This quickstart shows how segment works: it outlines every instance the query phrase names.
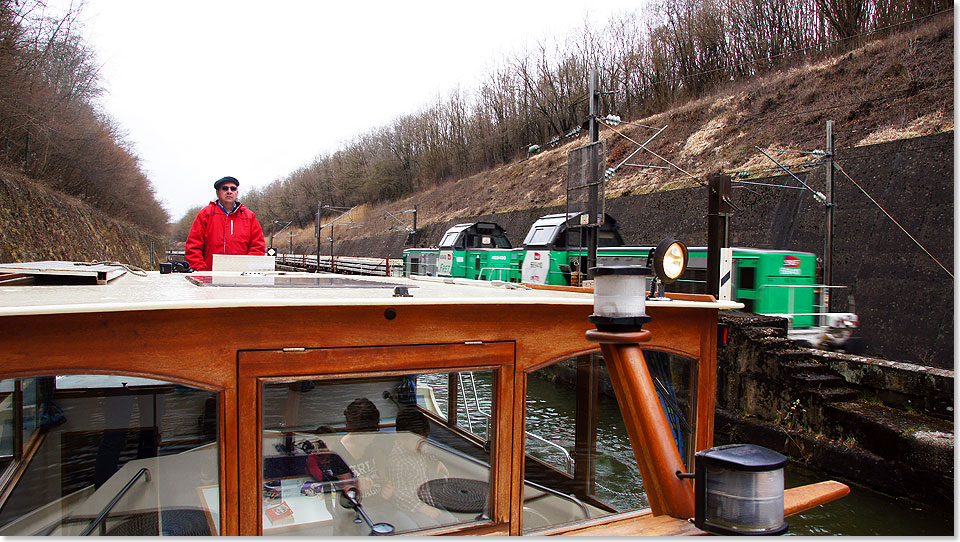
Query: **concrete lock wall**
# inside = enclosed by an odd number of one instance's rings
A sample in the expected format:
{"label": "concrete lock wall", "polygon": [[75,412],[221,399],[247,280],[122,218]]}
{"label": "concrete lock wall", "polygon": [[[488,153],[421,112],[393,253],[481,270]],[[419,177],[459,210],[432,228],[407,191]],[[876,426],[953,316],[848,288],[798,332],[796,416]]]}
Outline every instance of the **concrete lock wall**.
{"label": "concrete lock wall", "polygon": [[[835,173],[834,251],[834,284],[849,286],[850,297],[835,294],[833,310],[855,309],[861,320],[858,334],[866,340],[866,353],[876,357],[941,368],[953,368],[953,279],[931,259],[843,174]],[[837,151],[836,160],[841,167],[952,272],[953,252],[953,132]],[[824,208],[809,191],[734,184],[732,201],[737,208],[729,219],[731,245],[812,252],[822,257],[824,249]],[[707,189],[698,187],[607,199],[606,211],[618,221],[627,244],[650,245],[667,236],[677,237],[691,246],[706,246]],[[560,206],[462,218],[423,226],[419,235],[420,245],[435,245],[444,231],[454,223],[483,220],[500,223],[516,247],[538,216],[564,211]],[[340,254],[401,257],[405,235],[387,234],[343,243],[337,249]],[[825,168],[820,166],[801,176],[805,183],[823,192]],[[799,185],[787,176],[750,180],[763,183]]]}
{"label": "concrete lock wall", "polygon": [[893,495],[906,496],[927,503],[953,502],[954,456],[953,416],[954,392],[953,371],[798,347],[786,337],[786,319],[733,313],[721,317],[729,326],[729,343],[718,352],[716,432],[719,442],[750,442],[778,450],[827,474],[862,483]]}

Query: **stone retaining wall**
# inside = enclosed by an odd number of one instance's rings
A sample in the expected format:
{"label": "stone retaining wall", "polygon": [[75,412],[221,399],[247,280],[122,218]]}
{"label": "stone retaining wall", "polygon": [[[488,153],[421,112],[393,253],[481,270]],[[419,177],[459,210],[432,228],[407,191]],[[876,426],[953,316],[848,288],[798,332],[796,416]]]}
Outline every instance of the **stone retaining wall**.
{"label": "stone retaining wall", "polygon": [[799,347],[787,338],[785,319],[735,313],[721,317],[730,327],[729,344],[718,353],[717,414],[715,428],[724,440],[755,443],[786,453],[822,472],[853,480],[894,495],[907,496],[923,502],[953,501],[953,388],[953,372],[863,357]]}

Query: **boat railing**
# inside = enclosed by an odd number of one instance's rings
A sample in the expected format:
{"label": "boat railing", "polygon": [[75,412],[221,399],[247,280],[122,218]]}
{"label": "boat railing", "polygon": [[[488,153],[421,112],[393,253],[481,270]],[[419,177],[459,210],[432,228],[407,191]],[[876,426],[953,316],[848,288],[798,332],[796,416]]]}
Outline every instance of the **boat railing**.
{"label": "boat railing", "polygon": [[[761,286],[760,291],[769,288],[786,288],[788,292],[788,305],[786,313],[770,314],[773,316],[779,316],[787,319],[789,328],[794,328],[794,317],[803,316],[812,316],[816,322],[815,327],[822,327],[828,325],[827,318],[832,314],[828,312],[827,305],[827,297],[831,290],[840,289],[847,289],[846,285],[804,284],[806,285],[794,284],[792,285],[765,285]],[[815,298],[813,307],[817,312],[806,313],[796,312],[795,304],[795,293],[802,289],[813,289]]]}
{"label": "boat railing", "polygon": [[480,277],[484,280],[499,280],[505,282],[514,282],[514,279],[519,280],[520,276],[520,272],[516,269],[488,267],[482,267],[478,272],[478,277]]}
{"label": "boat railing", "polygon": [[[467,379],[472,393],[472,401],[476,406],[476,412],[485,418],[487,432],[491,421],[491,414],[482,409],[472,372],[466,372],[464,373],[459,373],[460,387],[464,392],[461,396],[466,415],[468,430],[475,433],[473,426],[471,412],[468,401],[464,375],[467,375]],[[562,446],[527,430],[524,435],[543,444],[549,448],[557,450],[562,456],[564,460],[564,468],[568,474],[573,474],[574,466],[574,460],[568,450]]]}
{"label": "boat railing", "polygon": [[148,468],[141,468],[125,485],[101,511],[98,515],[80,534],[80,536],[89,536],[98,526],[100,529],[100,536],[106,536],[106,525],[105,520],[114,507],[141,477],[146,476],[146,481],[150,481],[150,474]]}

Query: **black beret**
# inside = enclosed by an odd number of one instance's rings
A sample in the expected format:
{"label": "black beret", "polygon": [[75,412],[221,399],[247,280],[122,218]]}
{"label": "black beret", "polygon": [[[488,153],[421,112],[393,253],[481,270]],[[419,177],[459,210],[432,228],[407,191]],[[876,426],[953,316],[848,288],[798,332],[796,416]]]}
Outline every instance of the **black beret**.
{"label": "black beret", "polygon": [[235,178],[231,176],[226,176],[217,180],[214,184],[214,189],[219,189],[221,185],[227,182],[231,182],[239,186],[239,181]]}

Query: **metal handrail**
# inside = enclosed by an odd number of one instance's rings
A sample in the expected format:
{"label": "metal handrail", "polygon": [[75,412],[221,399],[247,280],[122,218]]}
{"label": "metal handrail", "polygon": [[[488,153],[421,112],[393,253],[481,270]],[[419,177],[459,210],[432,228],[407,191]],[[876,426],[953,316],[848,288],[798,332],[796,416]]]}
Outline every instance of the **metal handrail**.
{"label": "metal handrail", "polygon": [[106,527],[105,520],[108,514],[125,494],[141,476],[146,475],[146,479],[149,483],[150,479],[149,469],[145,467],[140,469],[114,497],[104,508],[99,514],[96,519],[81,532],[79,536],[88,536],[100,525],[101,535],[106,535]]}
{"label": "metal handrail", "polygon": [[[554,448],[560,451],[564,458],[566,472],[572,473],[574,461],[568,450],[556,443],[533,433],[525,429],[525,435],[544,444],[550,448]],[[482,410],[479,401],[479,395],[476,389],[475,382],[472,372],[466,372],[470,377],[470,381],[473,393],[473,399],[477,406],[477,412],[486,418],[488,428],[492,418],[491,414]],[[464,392],[463,397],[464,408],[466,412],[469,428],[472,433],[472,424],[470,421],[470,411],[467,405],[466,390],[463,379],[463,373],[459,373],[461,388]]]}
{"label": "metal handrail", "polygon": [[578,505],[581,510],[585,515],[585,519],[589,519],[591,517],[589,512],[584,503],[571,494],[565,494],[553,489],[528,480],[524,480],[524,485],[529,485],[541,491],[545,492],[563,499],[571,501]]}
{"label": "metal handrail", "polygon": [[[484,267],[478,270],[478,276],[482,276],[486,273],[487,280],[500,280],[506,282],[510,282],[510,280],[515,275],[519,277],[520,274],[518,270],[510,268],[488,267]],[[494,274],[498,277],[495,279],[493,278]],[[506,279],[502,278],[506,274]]]}

